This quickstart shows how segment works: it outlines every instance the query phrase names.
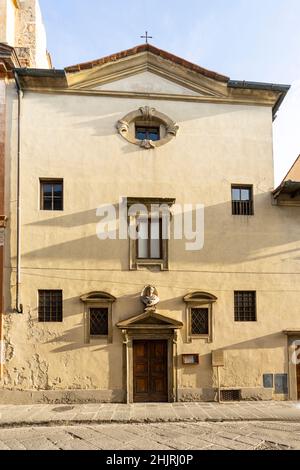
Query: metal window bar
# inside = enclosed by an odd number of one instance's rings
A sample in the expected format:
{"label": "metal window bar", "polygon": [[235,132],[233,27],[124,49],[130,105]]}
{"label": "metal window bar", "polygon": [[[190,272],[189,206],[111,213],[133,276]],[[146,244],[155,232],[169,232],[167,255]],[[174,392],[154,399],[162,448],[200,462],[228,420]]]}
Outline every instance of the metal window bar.
{"label": "metal window bar", "polygon": [[241,215],[250,216],[254,214],[254,210],[253,209],[254,207],[253,202],[252,200],[244,201],[239,201],[233,200],[232,203],[232,214],[235,215]]}
{"label": "metal window bar", "polygon": [[234,297],[234,307],[235,321],[253,322],[257,320],[256,309],[256,291],[241,291],[239,292],[235,292]]}
{"label": "metal window bar", "polygon": [[58,290],[39,290],[38,318],[39,322],[62,322],[63,318],[62,301],[62,291]]}
{"label": "metal window bar", "polygon": [[206,308],[192,308],[191,313],[191,334],[194,335],[208,335],[209,333],[209,310]]}
{"label": "metal window bar", "polygon": [[107,336],[108,334],[108,308],[91,308],[90,311],[90,335],[93,336]]}

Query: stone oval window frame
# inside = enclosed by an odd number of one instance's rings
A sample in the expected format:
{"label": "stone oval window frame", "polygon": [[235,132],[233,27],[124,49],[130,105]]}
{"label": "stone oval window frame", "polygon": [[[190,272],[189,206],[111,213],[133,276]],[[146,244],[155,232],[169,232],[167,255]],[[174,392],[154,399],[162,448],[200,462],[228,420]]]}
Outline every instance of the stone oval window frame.
{"label": "stone oval window frame", "polygon": [[[130,143],[148,150],[160,147],[171,141],[177,134],[179,127],[175,122],[166,115],[149,106],[145,106],[129,113],[122,119],[118,121],[116,127],[120,135]],[[161,139],[156,141],[148,140],[142,140],[136,139],[134,126],[137,121],[140,125],[141,122],[151,125],[158,125],[163,127],[163,135]]]}

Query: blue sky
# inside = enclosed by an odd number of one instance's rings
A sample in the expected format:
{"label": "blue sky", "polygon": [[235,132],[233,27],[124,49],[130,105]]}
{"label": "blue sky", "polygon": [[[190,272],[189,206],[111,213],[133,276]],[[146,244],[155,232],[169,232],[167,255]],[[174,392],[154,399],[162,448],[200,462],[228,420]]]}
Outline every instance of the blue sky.
{"label": "blue sky", "polygon": [[280,113],[274,128],[276,173],[278,179],[300,152],[300,124],[288,125],[287,120],[300,121],[300,67],[300,0],[185,0],[90,0],[40,0],[41,9],[46,27],[48,40],[48,48],[52,55],[54,66],[58,68],[101,57],[133,46],[144,41],[140,37],[146,29],[154,36],[150,43],[201,65],[229,76],[233,79],[249,80],[293,84],[291,96]]}

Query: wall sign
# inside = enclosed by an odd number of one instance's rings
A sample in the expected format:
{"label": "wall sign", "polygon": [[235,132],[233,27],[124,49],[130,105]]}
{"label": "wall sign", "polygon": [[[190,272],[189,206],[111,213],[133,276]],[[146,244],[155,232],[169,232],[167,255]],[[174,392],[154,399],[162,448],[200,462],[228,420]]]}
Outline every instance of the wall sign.
{"label": "wall sign", "polygon": [[224,351],[222,350],[215,350],[217,351],[212,351],[212,363],[213,367],[224,367],[225,363],[224,356]]}
{"label": "wall sign", "polygon": [[199,354],[183,354],[182,357],[182,363],[185,365],[194,365],[199,364]]}

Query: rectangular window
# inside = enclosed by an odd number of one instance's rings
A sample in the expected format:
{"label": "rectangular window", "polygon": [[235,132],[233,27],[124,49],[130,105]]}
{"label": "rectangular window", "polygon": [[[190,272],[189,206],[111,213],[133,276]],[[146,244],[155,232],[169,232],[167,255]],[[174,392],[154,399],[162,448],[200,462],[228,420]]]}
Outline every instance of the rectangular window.
{"label": "rectangular window", "polygon": [[63,211],[63,180],[59,179],[60,180],[40,180],[41,194],[41,210],[50,211]]}
{"label": "rectangular window", "polygon": [[207,308],[191,308],[191,334],[194,335],[209,335],[209,309]]}
{"label": "rectangular window", "polygon": [[242,215],[249,216],[254,215],[253,192],[252,186],[240,186],[232,185],[232,215]]}
{"label": "rectangular window", "polygon": [[90,336],[108,336],[108,308],[90,308]]}
{"label": "rectangular window", "polygon": [[137,229],[138,233],[137,248],[137,259],[161,259],[162,253],[162,218],[155,218],[143,219],[139,218],[138,223]]}
{"label": "rectangular window", "polygon": [[38,318],[39,322],[63,322],[63,311],[62,306],[63,296],[61,290],[38,290]]}
{"label": "rectangular window", "polygon": [[240,322],[254,322],[257,320],[256,307],[256,291],[235,291],[234,294],[234,307],[235,321]]}
{"label": "rectangular window", "polygon": [[160,131],[159,127],[152,127],[146,126],[144,127],[140,126],[136,126],[136,139],[141,140],[149,140],[156,141],[160,140]]}

